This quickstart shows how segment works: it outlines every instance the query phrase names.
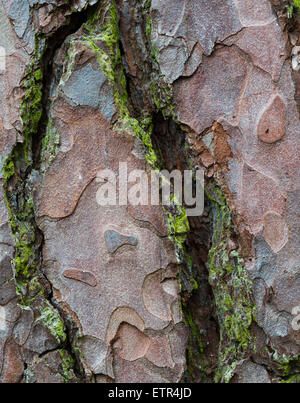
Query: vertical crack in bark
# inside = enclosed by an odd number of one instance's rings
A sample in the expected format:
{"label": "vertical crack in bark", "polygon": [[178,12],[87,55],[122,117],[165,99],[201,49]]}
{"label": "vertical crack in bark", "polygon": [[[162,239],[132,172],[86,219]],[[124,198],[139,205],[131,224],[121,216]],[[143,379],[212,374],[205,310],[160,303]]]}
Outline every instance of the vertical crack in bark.
{"label": "vertical crack in bark", "polygon": [[[151,42],[151,21],[148,2],[142,4],[131,1],[128,8],[122,7],[119,1],[121,43],[124,50],[123,61],[127,84],[129,99],[133,115],[141,120],[146,117],[152,122],[151,139],[157,160],[157,166],[171,171],[175,169],[184,170],[190,167],[192,151],[187,141],[187,133],[182,130],[177,122],[173,112],[174,109],[171,90],[160,72],[155,49]],[[208,209],[204,219],[191,219],[189,224],[185,224],[185,232],[177,231],[176,227],[181,219],[177,212],[173,217],[171,226],[170,235],[174,240],[178,257],[181,262],[182,305],[186,324],[189,328],[189,340],[187,348],[188,369],[184,377],[185,381],[208,382],[213,382],[217,365],[217,352],[219,341],[213,294],[208,281],[208,273],[205,266],[211,239],[211,229],[209,225]],[[139,32],[139,37],[133,36],[130,32]],[[167,211],[167,216],[172,216],[175,212]],[[129,30],[129,26],[138,28],[134,30]]]}
{"label": "vertical crack in bark", "polygon": [[[26,309],[32,307],[36,320],[48,328],[58,344],[54,349],[44,351],[42,357],[52,351],[58,351],[61,358],[62,376],[66,383],[72,375],[73,369],[78,379],[83,380],[82,369],[73,350],[71,339],[71,324],[62,322],[62,313],[60,309],[52,305],[52,287],[43,273],[42,251],[43,247],[43,235],[36,223],[33,196],[38,184],[42,142],[45,135],[48,122],[48,114],[50,86],[53,79],[53,56],[64,42],[66,37],[77,31],[82,25],[96,6],[88,6],[81,12],[76,12],[71,15],[66,24],[60,27],[49,35],[37,33],[35,37],[35,50],[28,67],[24,80],[23,85],[26,92],[21,104],[21,116],[23,123],[23,141],[16,143],[11,153],[6,160],[3,167],[5,198],[9,213],[9,220],[15,244],[14,258],[12,262],[17,293],[21,306]],[[25,378],[28,378],[30,371],[25,361]]]}
{"label": "vertical crack in bark", "polygon": [[[189,230],[185,243],[186,255],[181,268],[183,277],[193,279],[194,285],[191,289],[183,286],[188,282],[183,280],[182,297],[182,305],[186,324],[189,329],[189,336],[187,348],[187,370],[184,377],[184,381],[191,382],[210,383],[214,382],[218,361],[219,330],[212,287],[209,283],[209,274],[206,266],[212,237],[212,229],[209,216],[210,206],[206,203],[205,210],[202,217],[189,217]],[[155,148],[160,157],[165,169],[171,171],[177,169],[183,171],[190,168],[193,152],[188,141],[188,132],[171,118],[166,120],[161,114],[156,114],[154,118],[154,128],[152,138]],[[186,268],[190,266],[190,271]]]}

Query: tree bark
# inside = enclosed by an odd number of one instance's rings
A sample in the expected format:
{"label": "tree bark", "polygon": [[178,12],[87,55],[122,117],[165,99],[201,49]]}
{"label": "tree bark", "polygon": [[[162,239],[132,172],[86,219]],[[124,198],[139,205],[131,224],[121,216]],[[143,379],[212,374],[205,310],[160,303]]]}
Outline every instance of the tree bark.
{"label": "tree bark", "polygon": [[[2,100],[0,104],[1,156],[0,219],[0,383],[184,382],[209,383],[297,383],[300,379],[299,347],[300,343],[299,146],[300,32],[298,2],[279,0],[17,0],[1,0],[0,5],[0,81]],[[115,203],[101,206],[104,186],[111,192],[115,181],[120,185],[126,164],[127,173],[158,171],[204,171],[205,210],[196,217],[187,215],[187,205],[162,205]],[[124,188],[117,187],[115,198],[124,200]],[[143,196],[151,191],[149,183]]]}

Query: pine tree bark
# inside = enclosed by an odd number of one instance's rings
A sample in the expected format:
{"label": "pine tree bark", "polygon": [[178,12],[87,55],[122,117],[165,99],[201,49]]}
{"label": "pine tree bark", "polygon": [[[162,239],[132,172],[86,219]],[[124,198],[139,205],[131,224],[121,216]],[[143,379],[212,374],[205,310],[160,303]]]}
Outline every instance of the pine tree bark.
{"label": "pine tree bark", "polygon": [[[0,383],[182,382],[297,383],[300,379],[299,343],[300,288],[299,255],[299,155],[300,21],[297,2],[277,0],[13,0],[1,0],[0,5],[0,84],[2,99],[0,106],[1,154],[0,219]],[[120,164],[127,164],[128,173],[134,170],[204,170],[205,206],[202,216],[188,218],[184,207],[152,205],[100,205],[99,201],[104,169],[120,177]]]}

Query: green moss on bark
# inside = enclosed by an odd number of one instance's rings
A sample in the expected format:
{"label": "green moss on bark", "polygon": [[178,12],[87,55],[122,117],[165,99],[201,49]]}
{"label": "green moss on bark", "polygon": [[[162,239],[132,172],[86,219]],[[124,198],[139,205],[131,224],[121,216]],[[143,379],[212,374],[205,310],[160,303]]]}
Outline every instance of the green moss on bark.
{"label": "green moss on bark", "polygon": [[204,358],[204,350],[205,350],[203,337],[200,329],[195,320],[193,312],[186,307],[184,310],[184,316],[185,324],[189,329],[188,341],[187,346],[186,356],[187,362],[187,372],[190,379],[194,379],[197,373],[201,370],[201,379],[202,383],[208,382],[208,378],[206,374],[207,368]]}
{"label": "green moss on bark", "polygon": [[95,13],[83,27],[87,33],[84,37],[85,42],[92,48],[97,56],[97,59],[103,71],[106,75],[112,87],[116,106],[120,117],[118,122],[115,126],[116,130],[120,129],[128,131],[141,140],[144,145],[147,162],[155,169],[157,165],[157,157],[153,149],[151,138],[151,133],[152,127],[151,120],[147,119],[140,122],[135,118],[131,116],[128,105],[128,95],[126,87],[126,80],[121,58],[120,45],[120,38],[116,5],[114,1],[106,1]]}
{"label": "green moss on bark", "polygon": [[42,92],[43,76],[41,64],[41,59],[46,46],[45,40],[37,35],[34,54],[27,70],[23,85],[26,91],[21,103],[21,117],[23,125],[23,141],[16,144],[8,157],[4,163],[3,171],[5,198],[9,214],[9,219],[11,230],[15,243],[15,256],[12,262],[13,266],[17,292],[21,299],[21,302],[26,305],[28,303],[26,295],[28,290],[28,285],[32,277],[36,274],[37,268],[37,259],[35,247],[36,235],[34,204],[32,196],[32,190],[26,176],[28,171],[32,169],[32,137],[37,134],[39,124],[42,114]]}
{"label": "green moss on bark", "polygon": [[[144,146],[146,160],[150,167],[158,173],[162,169],[162,165],[154,149],[152,142],[152,132],[153,128],[152,117],[142,112],[139,119],[133,117],[130,108],[126,84],[126,79],[122,63],[120,48],[120,38],[117,13],[115,2],[106,0],[100,7],[84,26],[84,33],[83,42],[89,45],[97,55],[97,59],[113,90],[114,99],[119,114],[119,118],[113,129],[127,132],[138,138]],[[190,228],[185,209],[177,203],[173,195],[170,208],[165,211],[169,232],[169,236],[174,242],[177,260],[184,268],[180,272],[180,280],[181,290],[186,299],[198,286],[193,276],[193,264],[185,245]],[[174,118],[174,110],[172,89],[159,71],[157,53],[151,41],[152,22],[150,18],[150,8],[151,4],[149,0],[144,8],[144,12],[150,57],[153,64],[153,77],[150,77],[150,88],[153,99],[153,110],[161,112],[165,118]],[[190,334],[195,347],[195,337],[201,346],[199,337],[200,332],[195,322]],[[190,363],[194,354],[202,354],[191,347],[188,351]],[[186,325],[191,327],[191,313],[187,313]],[[182,306],[183,311],[187,311],[186,306]]]}
{"label": "green moss on bark", "polygon": [[62,349],[63,350],[59,350],[59,353],[61,357],[62,363],[63,378],[65,383],[69,383],[70,381],[71,380],[75,378],[74,373],[75,362],[74,360],[67,351]]}
{"label": "green moss on bark", "polygon": [[254,349],[254,340],[251,334],[251,325],[255,318],[256,309],[253,301],[252,288],[252,282],[249,277],[243,261],[237,250],[229,251],[228,244],[234,231],[231,212],[228,206],[225,196],[219,187],[215,187],[206,191],[206,193],[211,203],[211,220],[213,224],[213,231],[212,244],[208,257],[209,281],[212,287],[214,294],[220,331],[219,360],[218,371],[216,377],[216,382],[229,382],[234,374],[235,368],[241,361],[249,351]]}
{"label": "green moss on bark", "polygon": [[280,374],[281,379],[280,382],[283,383],[300,383],[300,355],[288,356],[284,354],[282,355],[279,354],[278,351],[274,350],[273,359],[277,364],[278,366],[278,371]]}
{"label": "green moss on bark", "polygon": [[38,321],[41,321],[45,327],[47,327],[50,331],[52,335],[56,338],[59,343],[62,343],[66,341],[66,337],[65,328],[64,324],[58,312],[49,304],[46,305],[48,306],[46,306],[40,310],[41,315],[38,319]]}
{"label": "green moss on bark", "polygon": [[294,4],[297,11],[300,11],[300,0],[294,0]]}
{"label": "green moss on bark", "polygon": [[151,1],[146,1],[144,5],[145,34],[147,39],[149,52],[150,54],[152,65],[152,75],[150,78],[150,91],[151,91],[154,103],[158,111],[159,111],[163,114],[164,118],[168,117],[172,117],[173,121],[177,121],[175,113],[175,106],[172,87],[167,81],[166,77],[161,73],[159,62],[159,52],[156,46],[153,41],[152,35],[153,29],[153,24],[151,16]]}
{"label": "green moss on bark", "polygon": [[53,160],[54,160],[58,150],[60,142],[60,135],[52,121],[51,117],[48,121],[48,122],[46,130],[46,134],[42,141],[41,158],[41,169],[42,173],[45,173]]}

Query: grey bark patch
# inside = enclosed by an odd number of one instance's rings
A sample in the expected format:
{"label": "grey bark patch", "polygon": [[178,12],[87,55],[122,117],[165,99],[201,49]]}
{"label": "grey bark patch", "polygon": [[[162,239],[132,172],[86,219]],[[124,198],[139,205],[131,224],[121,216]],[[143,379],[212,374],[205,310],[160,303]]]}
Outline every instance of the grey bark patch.
{"label": "grey bark patch", "polygon": [[213,155],[214,151],[214,134],[213,132],[209,132],[203,136],[202,140],[206,146],[211,152]]}
{"label": "grey bark patch", "polygon": [[15,0],[12,4],[9,10],[9,17],[13,20],[15,31],[18,36],[18,37],[22,38],[24,34],[28,24],[30,16],[30,12],[29,5],[27,0]]}
{"label": "grey bark patch", "polygon": [[69,79],[65,84],[63,88],[63,92],[70,101],[72,105],[79,106],[88,106],[98,108],[109,121],[116,111],[114,101],[113,92],[108,84],[106,75],[100,69],[95,71],[90,63],[79,70],[74,71]]}
{"label": "grey bark patch", "polygon": [[189,41],[194,41],[199,42],[206,55],[210,55],[217,41],[221,41],[239,31],[242,27],[236,8],[232,0],[191,0],[187,1],[181,0],[167,0],[163,1],[159,0],[155,0],[152,5],[154,22],[159,35],[163,34],[177,38],[188,38]]}
{"label": "grey bark patch", "polygon": [[[185,64],[189,57],[189,54],[187,49],[183,43],[180,39],[173,39],[160,53],[160,64],[162,72],[168,79],[172,83],[183,74]],[[176,60],[176,63],[173,61]]]}
{"label": "grey bark patch", "polygon": [[106,359],[108,352],[108,345],[103,341],[94,337],[86,336],[80,340],[80,349],[85,361],[95,374],[107,374],[106,365]]}
{"label": "grey bark patch", "polygon": [[20,317],[15,327],[14,326],[13,335],[15,340],[18,345],[22,346],[27,340],[29,336],[34,319],[34,315],[33,311],[29,308],[27,309],[23,309]]}
{"label": "grey bark patch", "polygon": [[262,366],[251,362],[247,362],[242,365],[238,371],[239,381],[239,383],[271,383],[270,378],[266,369]]}
{"label": "grey bark patch", "polygon": [[0,46],[4,47],[6,52],[6,55],[11,55],[14,51],[14,40],[15,40],[13,31],[5,12],[2,2],[0,2],[0,24],[1,28],[0,33]]}
{"label": "grey bark patch", "polygon": [[136,238],[132,236],[130,237],[122,235],[119,233],[115,231],[111,230],[105,232],[105,239],[108,250],[112,253],[113,253],[122,246],[125,245],[129,245],[136,246],[138,242]]}
{"label": "grey bark patch", "polygon": [[37,353],[41,354],[47,351],[56,349],[59,344],[55,337],[51,334],[49,329],[42,325],[43,324],[36,323],[33,327],[31,332],[25,344],[25,348]]}

